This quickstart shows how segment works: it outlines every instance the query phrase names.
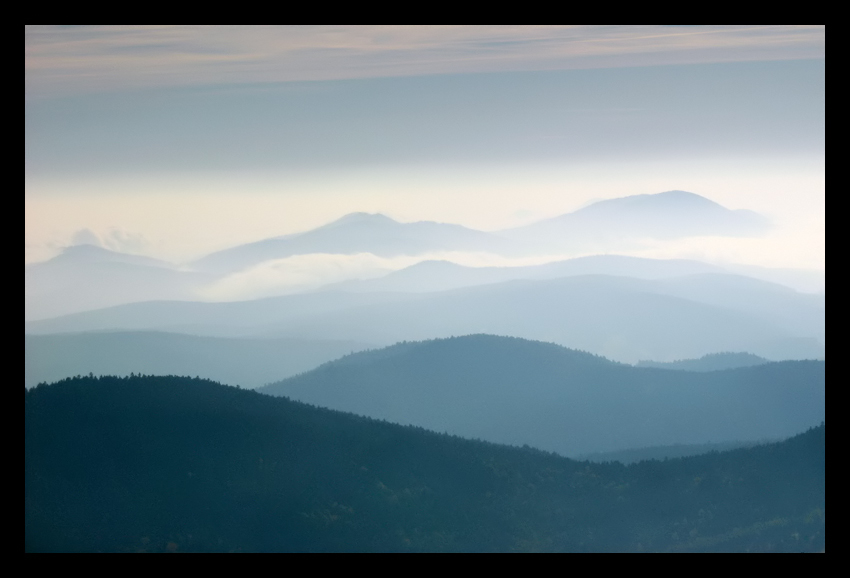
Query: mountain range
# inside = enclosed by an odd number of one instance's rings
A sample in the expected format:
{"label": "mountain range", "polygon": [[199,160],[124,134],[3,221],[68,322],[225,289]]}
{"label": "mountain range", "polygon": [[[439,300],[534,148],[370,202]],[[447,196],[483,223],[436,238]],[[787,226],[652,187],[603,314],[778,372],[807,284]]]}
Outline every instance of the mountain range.
{"label": "mountain range", "polygon": [[[310,231],[265,239],[215,252],[181,266],[141,256],[124,254],[91,245],[74,245],[48,261],[25,266],[25,319],[36,320],[127,303],[155,300],[203,301],[221,298],[220,285],[232,286],[231,277],[248,275],[254,268],[298,256],[321,255],[353,256],[366,254],[379,258],[405,257],[424,260],[445,253],[523,258],[546,256],[548,261],[572,254],[606,253],[636,249],[647,239],[667,240],[696,235],[732,236],[761,234],[768,226],[766,219],[748,211],[731,211],[701,196],[679,190],[651,195],[640,195],[597,202],[578,211],[515,229],[492,232],[477,231],[459,225],[431,222],[401,223],[380,214],[353,213]],[[478,271],[419,270],[379,281],[389,287],[403,278],[425,280],[422,286],[443,289],[520,278],[546,278],[592,272],[618,275],[657,276],[662,272],[650,273],[651,267],[632,265],[622,262],[550,264],[536,269],[529,267],[482,268]],[[734,272],[817,292],[823,285],[818,274],[805,271],[758,269],[671,261],[667,268],[680,272]],[[265,296],[311,290],[322,286],[321,275],[304,285],[282,279],[280,285],[270,287]],[[377,277],[387,272],[373,263],[367,274],[360,266],[351,271],[352,281],[364,276]],[[367,290],[368,285],[352,290]]]}
{"label": "mountain range", "polygon": [[[747,211],[732,211],[691,193],[673,191],[602,201],[560,217],[510,230],[487,232],[434,222],[400,223],[382,215],[354,213],[317,229],[225,249],[182,266],[87,245],[70,247],[52,260],[26,266],[25,333],[25,549],[40,551],[819,551],[824,543],[825,298],[823,273],[609,254],[694,236],[756,236],[769,229],[767,219]],[[509,267],[471,267],[440,259],[469,263],[544,263]],[[583,457],[604,463],[576,462],[563,456]]]}
{"label": "mountain range", "polygon": [[299,254],[326,253],[344,254],[367,253],[387,257],[445,251],[476,251],[507,255],[517,255],[538,252],[550,253],[554,250],[620,250],[632,246],[635,239],[652,238],[670,239],[704,235],[727,236],[754,236],[765,232],[770,227],[767,219],[751,211],[742,210],[732,211],[701,196],[683,191],[670,191],[652,195],[639,195],[596,202],[577,211],[529,225],[488,234],[457,225],[430,222],[400,223],[380,214],[352,213],[324,226],[306,232],[268,239],[216,252],[193,262],[193,268],[203,271],[230,272],[246,269],[261,262]]}
{"label": "mountain range", "polygon": [[649,280],[601,275],[584,275],[543,280],[520,280],[428,293],[325,291],[232,303],[160,302],[135,303],[25,324],[27,333],[47,333],[116,330],[127,331],[153,330],[215,336],[282,337],[315,340],[342,340],[387,345],[404,340],[417,340],[477,333],[508,335],[552,342],[630,363],[643,359],[662,361],[699,357],[714,351],[746,351],[772,360],[825,357],[825,297],[798,293],[781,286],[738,276],[705,274],[678,278]]}
{"label": "mountain range", "polygon": [[223,273],[242,270],[266,261],[302,254],[326,253],[339,254],[369,253],[383,257],[393,257],[401,255],[415,255],[443,251],[477,251],[503,254],[512,252],[508,242],[497,235],[474,230],[459,225],[431,222],[400,223],[380,214],[352,213],[324,226],[302,233],[287,235],[238,246],[208,255],[192,263],[193,269]]}

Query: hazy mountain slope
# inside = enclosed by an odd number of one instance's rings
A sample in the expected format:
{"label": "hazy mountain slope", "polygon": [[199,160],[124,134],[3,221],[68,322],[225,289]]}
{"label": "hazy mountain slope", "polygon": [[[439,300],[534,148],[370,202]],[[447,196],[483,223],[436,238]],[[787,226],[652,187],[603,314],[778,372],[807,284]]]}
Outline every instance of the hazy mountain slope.
{"label": "hazy mountain slope", "polygon": [[[489,333],[549,341],[631,363],[644,359],[663,361],[692,358],[719,351],[747,351],[772,359],[822,358],[825,347],[814,330],[822,320],[806,320],[804,313],[823,316],[823,310],[809,308],[806,294],[800,303],[784,296],[775,320],[761,310],[755,312],[718,307],[662,292],[675,292],[697,298],[711,294],[716,278],[708,276],[672,286],[665,280],[651,281],[618,277],[585,275],[552,280],[507,282],[429,294],[321,292],[246,302],[222,303],[150,303],[134,304],[26,324],[27,333],[116,329],[127,330],[154,329],[206,335],[256,335],[311,339],[340,339],[382,344],[474,333]],[[798,316],[808,322],[797,327],[789,325]],[[765,290],[771,292],[775,287],[767,283]]]}
{"label": "hazy mountain slope", "polygon": [[821,422],[825,416],[825,362],[784,362],[710,373],[675,372],[631,367],[551,344],[495,336],[481,335],[398,345],[376,352],[358,353],[261,389],[260,391],[354,413],[500,443],[525,444],[566,455],[662,445],[781,438]]}
{"label": "hazy mountain slope", "polygon": [[765,316],[705,304],[682,298],[657,293],[667,288],[663,282],[601,276],[580,276],[546,281],[516,281],[424,295],[416,299],[363,306],[294,321],[269,330],[271,334],[317,338],[357,339],[370,342],[388,344],[407,339],[417,340],[475,333],[507,335],[554,342],[630,363],[643,359],[670,360],[698,357],[709,352],[745,350],[772,359],[823,358],[824,349],[817,333],[804,326],[793,332]]}
{"label": "hazy mountain slope", "polygon": [[176,266],[166,261],[145,256],[119,252],[89,244],[80,244],[67,247],[56,256],[41,264],[49,263],[53,265],[65,264],[100,263],[121,263],[132,265],[170,269],[176,269]]}
{"label": "hazy mountain slope", "polygon": [[309,231],[268,239],[215,252],[194,262],[193,266],[200,270],[220,273],[238,271],[265,261],[301,254],[320,253],[354,254],[363,252],[386,257],[421,254],[438,251],[482,251],[501,254],[527,254],[539,251],[549,254],[554,250],[599,248],[607,249],[617,242],[630,242],[642,238],[666,239],[700,235],[735,236],[759,234],[768,228],[768,221],[758,214],[743,210],[732,211],[699,195],[682,191],[669,191],[653,195],[639,195],[601,201],[574,212],[533,224],[496,233],[487,233],[452,224],[430,222],[400,223],[380,214],[352,213],[328,224]]}
{"label": "hazy mountain slope", "polygon": [[255,333],[271,324],[285,324],[293,320],[308,319],[316,315],[327,314],[376,303],[384,304],[414,298],[408,295],[379,293],[359,294],[343,292],[318,292],[235,302],[203,302],[155,301],[129,304],[88,312],[63,316],[54,319],[30,322],[25,325],[26,333],[45,333],[114,330],[162,330],[202,335],[243,336]]}
{"label": "hazy mountain slope", "polygon": [[812,300],[825,303],[823,292],[825,279],[824,272],[811,270],[777,269],[730,264],[716,265],[693,260],[675,259],[652,259],[618,255],[595,255],[531,266],[493,267],[469,267],[446,261],[424,261],[375,279],[346,281],[334,284],[328,288],[355,292],[377,291],[430,292],[522,279],[552,279],[569,276],[599,274],[646,279],[662,279],[690,275],[710,273],[743,276],[769,283],[776,284],[801,292],[816,294]]}
{"label": "hazy mountain slope", "polygon": [[392,272],[380,278],[360,281],[355,280],[335,284],[332,288],[350,291],[382,291],[431,292],[522,279],[552,279],[577,275],[599,274],[649,279],[655,279],[700,273],[723,272],[723,268],[697,261],[649,259],[615,255],[596,255],[532,266],[504,267],[468,267],[445,261],[424,261],[401,270]]}
{"label": "hazy mountain slope", "polygon": [[306,232],[269,239],[235,247],[211,254],[196,261],[193,265],[200,270],[220,272],[238,271],[265,261],[299,254],[326,253],[346,254],[367,253],[385,257],[404,255],[414,255],[437,251],[484,251],[500,253],[511,251],[508,241],[496,235],[466,228],[459,225],[430,222],[400,223],[380,214],[352,213],[326,225]]}
{"label": "hazy mountain slope", "polygon": [[25,336],[25,386],[30,387],[43,382],[51,382],[71,376],[92,374],[126,376],[131,374],[196,376],[243,387],[257,387],[313,368],[325,362],[366,348],[365,344],[343,341],[309,341],[288,339],[218,338],[156,332],[110,332]]}
{"label": "hazy mountain slope", "polygon": [[739,275],[705,273],[672,278],[656,283],[653,290],[660,294],[675,296],[748,314],[755,315],[775,323],[781,328],[801,336],[814,336],[825,343],[825,295],[801,293],[784,286]]}
{"label": "hazy mountain slope", "polygon": [[714,371],[759,365],[770,362],[766,359],[746,352],[719,352],[721,353],[708,354],[698,359],[688,359],[669,362],[661,362],[642,360],[637,363],[636,367],[652,367],[662,369],[693,371]]}
{"label": "hazy mountain slope", "polygon": [[786,286],[801,292],[825,294],[825,270],[807,269],[775,268],[750,265],[730,264],[723,265],[730,272]]}
{"label": "hazy mountain slope", "polygon": [[778,444],[699,457],[633,465],[580,463],[537,451],[476,442],[319,409],[186,377],[75,379],[25,392],[25,551],[39,551],[363,551],[818,551],[825,546],[825,429],[824,425]]}
{"label": "hazy mountain slope", "polygon": [[751,236],[761,234],[769,228],[769,222],[759,214],[745,210],[729,210],[714,202],[693,193],[675,190],[651,195],[637,195],[599,201],[574,212],[529,225],[500,232],[505,236],[534,246],[567,249],[601,250],[605,248],[627,247],[641,238],[671,239],[694,236]]}
{"label": "hazy mountain slope", "polygon": [[[601,255],[531,267],[473,269],[425,263],[372,281],[359,282],[349,279],[388,271],[372,257],[343,267],[324,258],[302,264],[269,262],[303,254],[371,254],[379,257],[420,256],[446,251],[481,252],[511,256],[549,256],[573,252],[608,252],[633,248],[648,238],[664,239],[697,234],[752,234],[763,220],[745,211],[730,211],[695,194],[673,191],[655,195],[642,195],[602,201],[570,214],[510,231],[487,233],[452,224],[430,222],[400,223],[379,214],[354,213],[312,230],[233,247],[208,255],[185,267],[141,256],[124,254],[89,245],[72,246],[50,261],[28,265],[25,269],[25,319],[36,320],[129,303],[157,300],[229,299],[297,292],[326,283],[343,281],[330,288],[351,291],[437,291],[517,279],[545,279],[584,274],[606,274],[651,279],[696,273],[723,272],[718,266],[684,260],[653,260]],[[823,272],[768,269],[731,265],[727,269],[821,293],[824,288]]]}
{"label": "hazy mountain slope", "polygon": [[90,245],[70,246],[56,257],[43,263],[32,264],[25,267],[25,319],[47,318],[72,313],[126,303],[164,299],[180,299],[189,300],[197,298],[197,290],[212,279],[209,275],[177,269],[173,264],[145,257],[119,253]]}
{"label": "hazy mountain slope", "polygon": [[[620,227],[625,227],[629,232],[664,237],[673,237],[712,234],[719,234],[736,236],[761,232],[769,225],[765,218],[750,210],[729,210],[717,203],[699,195],[681,190],[673,190],[655,194],[635,195],[596,202],[571,214],[591,221],[612,220]],[[548,222],[563,218],[558,216]]]}

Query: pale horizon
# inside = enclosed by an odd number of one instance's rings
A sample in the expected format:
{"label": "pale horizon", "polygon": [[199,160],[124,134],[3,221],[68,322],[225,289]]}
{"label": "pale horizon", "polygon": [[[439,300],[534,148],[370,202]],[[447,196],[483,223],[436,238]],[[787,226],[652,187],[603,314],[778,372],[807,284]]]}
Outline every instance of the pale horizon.
{"label": "pale horizon", "polygon": [[568,213],[597,200],[674,190],[691,191],[731,209],[747,209],[766,215],[776,227],[760,239],[699,239],[642,248],[638,256],[726,261],[760,266],[825,269],[825,29],[821,27],[694,27],[28,27],[26,37],[25,264],[47,260],[89,232],[107,248],[183,263],[228,247],[315,228],[351,212],[381,213],[401,222],[432,220],[493,232]]}

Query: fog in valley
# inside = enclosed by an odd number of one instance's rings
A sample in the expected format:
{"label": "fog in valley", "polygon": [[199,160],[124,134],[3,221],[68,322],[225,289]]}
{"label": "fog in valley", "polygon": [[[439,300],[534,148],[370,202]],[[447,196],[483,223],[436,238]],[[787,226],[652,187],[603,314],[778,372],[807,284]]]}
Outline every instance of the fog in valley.
{"label": "fog in valley", "polygon": [[[25,231],[26,551],[819,551],[824,549],[825,295],[825,36],[824,27],[28,27],[26,33]],[[66,506],[99,494],[113,497],[72,512]]]}

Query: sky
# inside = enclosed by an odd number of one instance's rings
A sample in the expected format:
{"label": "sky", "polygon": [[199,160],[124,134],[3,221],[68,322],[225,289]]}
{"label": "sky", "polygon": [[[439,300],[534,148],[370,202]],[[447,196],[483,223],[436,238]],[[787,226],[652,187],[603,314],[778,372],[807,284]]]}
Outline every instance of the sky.
{"label": "sky", "polygon": [[695,239],[645,248],[641,256],[698,258],[779,267],[825,269],[825,28],[800,26],[497,27],[329,26],[303,27],[26,27],[25,41],[25,261],[45,260],[72,243],[96,242],[113,249],[184,262],[232,245],[310,229],[354,211],[379,212],[401,221],[436,220],[492,231],[570,212],[595,200],[678,189],[697,193],[731,208],[756,210],[774,221],[773,232],[759,239]]}

